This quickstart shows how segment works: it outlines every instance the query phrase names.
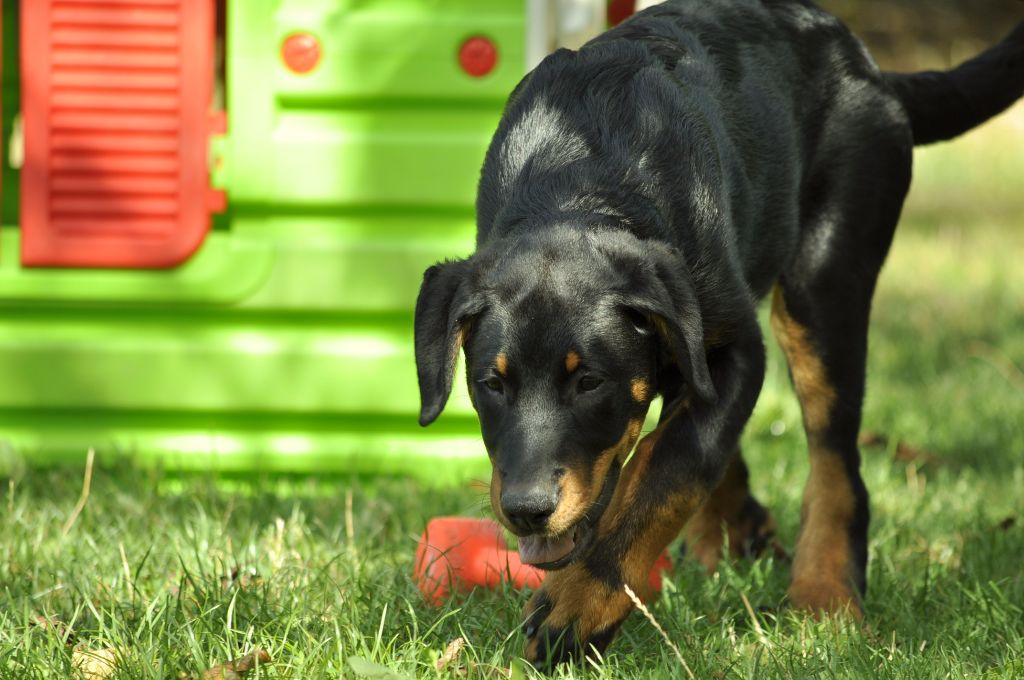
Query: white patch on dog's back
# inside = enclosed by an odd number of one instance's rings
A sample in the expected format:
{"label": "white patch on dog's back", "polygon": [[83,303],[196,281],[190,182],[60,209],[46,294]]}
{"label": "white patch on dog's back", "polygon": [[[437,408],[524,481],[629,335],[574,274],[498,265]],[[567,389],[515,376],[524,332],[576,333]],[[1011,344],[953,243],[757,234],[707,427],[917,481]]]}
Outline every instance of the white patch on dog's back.
{"label": "white patch on dog's back", "polygon": [[785,13],[792,19],[792,23],[797,30],[804,32],[809,32],[824,28],[832,28],[840,24],[839,20],[832,15],[815,8],[811,8],[795,6],[786,6]]}
{"label": "white patch on dog's back", "polygon": [[567,125],[560,112],[551,107],[541,99],[516,122],[503,142],[500,151],[500,183],[507,186],[513,184],[529,161],[540,152],[544,152],[544,164],[537,169],[552,170],[587,157],[591,152],[585,138]]}

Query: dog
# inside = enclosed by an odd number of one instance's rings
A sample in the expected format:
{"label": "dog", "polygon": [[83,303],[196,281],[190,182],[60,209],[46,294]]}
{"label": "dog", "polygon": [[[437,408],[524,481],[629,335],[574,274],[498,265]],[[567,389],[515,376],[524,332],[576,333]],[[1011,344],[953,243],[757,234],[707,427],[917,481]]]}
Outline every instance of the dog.
{"label": "dog", "polygon": [[[863,617],[869,510],[858,448],[871,298],[910,184],[913,146],[953,138],[1005,109],[1024,93],[1024,21],[1000,43],[949,72],[883,73],[842,22],[806,0],[671,0],[637,14],[575,51],[556,50],[514,88],[485,158],[478,188],[476,253],[466,259],[442,262],[426,270],[415,308],[415,352],[424,426],[438,418],[449,395],[460,347],[465,355],[469,392],[493,469],[490,498],[495,516],[518,537],[521,559],[550,572],[525,608],[526,659],[543,667],[605,649],[633,606],[623,586],[642,592],[654,559],[682,529],[691,553],[712,570],[727,540],[732,552],[764,546],[775,528],[770,513],[751,495],[738,441],[763,384],[766,354],[755,306],[771,293],[771,328],[786,357],[803,416],[811,461],[787,600],[793,607],[817,614]],[[658,426],[641,439],[641,427],[654,396],[664,398]]]}

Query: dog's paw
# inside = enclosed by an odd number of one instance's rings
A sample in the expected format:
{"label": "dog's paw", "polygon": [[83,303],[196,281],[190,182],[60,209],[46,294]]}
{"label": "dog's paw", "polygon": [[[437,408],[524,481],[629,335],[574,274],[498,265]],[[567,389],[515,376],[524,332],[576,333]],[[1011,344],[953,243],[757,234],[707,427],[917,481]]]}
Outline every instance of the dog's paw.
{"label": "dog's paw", "polygon": [[602,653],[613,639],[619,627],[632,608],[632,604],[622,588],[614,588],[590,574],[583,565],[574,564],[561,571],[549,573],[526,607],[523,628],[526,637],[525,658],[537,668],[549,670],[560,663],[581,659],[595,650]]}
{"label": "dog's paw", "polygon": [[845,616],[860,622],[863,618],[863,610],[857,593],[850,585],[835,579],[812,579],[804,578],[794,580],[790,586],[787,596],[790,604],[793,608],[803,610],[818,618],[825,616]]}

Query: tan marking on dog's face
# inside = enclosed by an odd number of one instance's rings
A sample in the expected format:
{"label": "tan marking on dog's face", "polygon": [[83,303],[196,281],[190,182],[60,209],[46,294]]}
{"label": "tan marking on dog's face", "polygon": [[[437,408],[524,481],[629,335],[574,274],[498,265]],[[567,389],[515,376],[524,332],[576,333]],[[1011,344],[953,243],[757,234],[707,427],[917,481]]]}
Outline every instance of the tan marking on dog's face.
{"label": "tan marking on dog's face", "polygon": [[490,488],[490,499],[493,513],[500,523],[511,530],[511,526],[508,520],[505,516],[501,508],[501,480],[500,473],[496,470],[492,469]]}
{"label": "tan marking on dog's face", "polygon": [[793,606],[817,613],[837,613],[847,608],[856,619],[862,616],[853,580],[853,561],[849,536],[849,530],[856,511],[856,501],[844,462],[839,454],[822,447],[811,452],[811,469],[804,495],[801,512],[801,527],[792,568],[793,577],[789,596]]}
{"label": "tan marking on dog's face", "polygon": [[570,351],[566,354],[565,361],[565,367],[567,372],[571,374],[578,368],[581,362],[581,359],[578,353],[574,351]]}
{"label": "tan marking on dog's face", "polygon": [[611,466],[616,461],[621,464],[632,450],[643,426],[643,418],[634,418],[627,425],[622,437],[611,447],[599,453],[589,474],[584,470],[567,469],[559,482],[558,506],[548,521],[548,534],[556,536],[564,532],[582,520],[587,511],[600,497]]}
{"label": "tan marking on dog's face", "polygon": [[630,438],[630,444],[624,453],[628,453],[632,449],[641,433],[644,422],[644,417],[639,417],[630,420],[627,427],[627,432]]}
{"label": "tan marking on dog's face", "polygon": [[[662,423],[654,430],[641,439],[632,457],[623,469],[623,474],[610,507],[602,520],[601,525],[611,527],[618,526],[625,518],[625,514],[633,504],[635,496],[638,492],[647,466],[656,444],[660,438],[671,417]],[[630,421],[630,427],[638,436],[643,423],[642,419]],[[683,403],[672,417],[688,408],[688,404]]]}
{"label": "tan marking on dog's face", "polygon": [[623,476],[619,483],[621,494],[621,500],[618,504],[613,501],[613,505],[619,511],[612,515],[613,524],[617,526],[624,519],[620,512],[626,510],[633,504],[634,498],[638,491],[641,480],[652,455],[654,447],[662,433],[661,428],[657,428],[641,440],[634,454],[625,467]]}
{"label": "tan marking on dog's face", "polygon": [[828,378],[826,369],[809,338],[807,330],[789,316],[780,288],[776,287],[773,298],[771,318],[772,329],[787,359],[795,388],[801,405],[806,429],[810,439],[824,432],[830,421],[831,410],[836,398],[836,391]]}
{"label": "tan marking on dog's face", "polygon": [[612,465],[617,461],[620,463],[634,446],[641,431],[643,420],[639,418],[630,420],[624,433],[616,444],[600,453],[594,462],[589,475],[585,471],[568,468],[560,481],[559,505],[549,519],[548,534],[557,535],[566,531],[582,520],[588,509],[599,498]]}
{"label": "tan marking on dog's face", "polygon": [[622,437],[614,446],[602,452],[599,456],[594,467],[594,483],[592,484],[590,502],[595,502],[599,496],[604,486],[605,480],[613,462],[622,463],[635,445],[640,434],[643,421],[640,417],[629,421]]}
{"label": "tan marking on dog's face", "polygon": [[571,468],[567,468],[559,483],[559,501],[555,511],[548,520],[547,535],[559,535],[571,529],[582,517],[589,505],[588,499],[590,495],[588,485],[585,480],[585,474],[581,471]]}
{"label": "tan marking on dog's face", "polygon": [[643,403],[646,402],[649,394],[649,385],[645,379],[641,378],[634,378],[631,382],[631,393],[634,400],[639,403]]}
{"label": "tan marking on dog's face", "polygon": [[506,354],[503,352],[495,356],[495,368],[499,375],[506,378],[508,375],[508,359]]}

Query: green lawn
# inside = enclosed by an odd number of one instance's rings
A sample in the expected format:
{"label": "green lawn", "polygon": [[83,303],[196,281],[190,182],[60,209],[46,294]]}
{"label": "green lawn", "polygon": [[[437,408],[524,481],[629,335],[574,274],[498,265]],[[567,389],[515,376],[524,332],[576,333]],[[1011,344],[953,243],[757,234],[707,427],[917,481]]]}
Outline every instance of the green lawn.
{"label": "green lawn", "polygon": [[[960,142],[920,152],[915,190],[878,291],[864,429],[887,438],[888,445],[864,448],[864,471],[872,496],[870,586],[865,627],[815,622],[777,608],[785,592],[789,567],[771,559],[725,567],[713,578],[682,561],[652,611],[698,678],[755,677],[1024,677],[1024,239],[1024,107]],[[434,663],[450,641],[463,636],[468,646],[441,677],[503,678],[523,645],[518,625],[522,594],[479,592],[435,610],[422,602],[410,577],[416,537],[429,517],[442,514],[486,515],[487,500],[479,485],[437,490],[408,480],[269,479],[241,481],[181,478],[130,468],[96,470],[86,507],[66,536],[61,532],[81,491],[82,470],[23,471],[0,483],[0,678],[70,677],[74,650],[116,648],[121,655],[117,677],[179,678],[262,647],[273,661],[250,672],[246,678],[435,677]],[[793,545],[807,463],[798,412],[779,353],[772,344],[767,384],[744,441],[756,491],[777,515],[784,544]],[[556,676],[614,678],[689,677],[651,623],[634,614],[601,665],[560,669]],[[759,610],[756,623],[743,605],[743,595]]]}

